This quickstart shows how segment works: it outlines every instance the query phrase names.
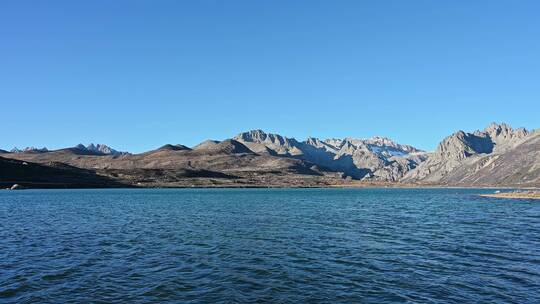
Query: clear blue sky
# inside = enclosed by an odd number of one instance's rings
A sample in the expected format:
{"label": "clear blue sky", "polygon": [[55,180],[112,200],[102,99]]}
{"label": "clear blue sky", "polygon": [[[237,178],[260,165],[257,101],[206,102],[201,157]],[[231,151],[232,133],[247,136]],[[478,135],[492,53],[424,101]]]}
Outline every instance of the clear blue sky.
{"label": "clear blue sky", "polygon": [[223,139],[243,131],[257,128],[301,139],[308,136],[327,137],[368,137],[382,135],[428,150],[434,149],[443,137],[459,129],[476,130],[494,121],[532,128],[540,126],[540,1],[182,1],[13,1],[0,1],[0,110],[3,129],[0,148],[43,146],[57,148],[92,142],[108,144],[117,149],[138,152],[155,148],[166,143],[193,145],[208,138]]}

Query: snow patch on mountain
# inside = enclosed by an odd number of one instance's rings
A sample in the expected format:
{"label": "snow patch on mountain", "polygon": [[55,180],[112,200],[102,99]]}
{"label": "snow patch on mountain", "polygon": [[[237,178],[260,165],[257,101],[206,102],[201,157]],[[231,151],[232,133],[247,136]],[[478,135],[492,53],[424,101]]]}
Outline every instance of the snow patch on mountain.
{"label": "snow patch on mountain", "polygon": [[92,152],[97,154],[110,155],[116,156],[119,155],[128,155],[131,153],[120,151],[118,151],[106,145],[102,144],[98,144],[90,143],[89,145],[85,146],[82,144],[78,144],[75,148],[86,151]]}
{"label": "snow patch on mountain", "polygon": [[19,149],[16,147],[15,147],[9,152],[13,153],[17,153],[32,152],[39,152],[37,153],[44,152],[48,152],[49,150],[45,147],[41,148],[31,147],[27,147],[23,149]]}
{"label": "snow patch on mountain", "polygon": [[323,168],[343,173],[348,176],[359,179],[390,181],[397,181],[407,172],[415,167],[428,157],[424,154],[418,154],[422,151],[411,146],[396,143],[389,138],[378,136],[368,139],[360,139],[349,137],[343,139],[333,138],[322,140],[311,136],[302,142],[277,134],[270,134],[260,130],[253,130],[237,135],[234,139],[240,141],[256,153],[267,153],[272,155],[293,157],[309,161]]}

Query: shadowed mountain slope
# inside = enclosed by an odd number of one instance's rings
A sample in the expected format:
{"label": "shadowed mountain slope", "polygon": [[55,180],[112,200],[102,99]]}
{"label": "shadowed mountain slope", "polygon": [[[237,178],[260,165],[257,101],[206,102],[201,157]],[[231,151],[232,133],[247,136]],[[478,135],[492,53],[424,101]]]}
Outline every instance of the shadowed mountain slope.
{"label": "shadowed mountain slope", "polygon": [[27,187],[52,188],[83,188],[124,187],[129,186],[107,177],[98,175],[94,171],[78,168],[61,163],[51,162],[45,165],[0,157],[0,187],[5,188],[17,184]]}
{"label": "shadowed mountain slope", "polygon": [[234,139],[240,141],[252,150],[258,153],[264,153],[272,155],[302,159],[313,163],[329,171],[340,172],[357,179],[379,181],[397,181],[405,174],[427,158],[426,154],[422,151],[408,145],[400,145],[387,138],[381,137],[376,137],[369,139],[358,139],[350,138],[321,140],[317,138],[309,138],[305,141],[300,142],[293,138],[289,138],[276,134],[268,134],[260,130],[254,130],[237,135]]}
{"label": "shadowed mountain slope", "polygon": [[514,129],[505,124],[497,124],[493,123],[484,130],[471,133],[459,131],[444,139],[430,158],[416,169],[404,176],[402,182],[451,185],[477,185],[540,186],[540,131],[530,132],[522,128]]}
{"label": "shadowed mountain slope", "polygon": [[169,144],[166,144],[157,149],[157,150],[164,151],[179,151],[192,150],[188,147],[180,144],[173,145]]}
{"label": "shadowed mountain slope", "polygon": [[193,150],[168,146],[141,154],[127,155],[102,155],[85,154],[85,150],[73,148],[57,150],[39,154],[33,153],[1,154],[7,157],[43,164],[51,162],[61,162],[76,167],[95,171],[102,175],[130,184],[141,186],[182,186],[197,185],[206,186],[223,183],[227,180],[236,184],[253,185],[300,185],[312,185],[319,182],[312,180],[320,177],[324,179],[324,175],[314,164],[298,159],[276,157],[269,155],[258,155],[236,140],[226,140],[221,142],[207,141]]}
{"label": "shadowed mountain slope", "polygon": [[[471,133],[459,131],[444,139],[434,153],[427,153],[408,145],[399,144],[385,137],[375,137],[368,139],[320,139],[311,137],[303,141],[257,130],[241,133],[233,138],[221,141],[209,140],[202,142],[191,149],[182,145],[165,145],[157,149],[139,154],[117,153],[110,152],[105,145],[78,146],[54,151],[29,149],[12,153],[0,150],[0,156],[47,167],[39,169],[46,173],[41,181],[56,181],[50,168],[57,168],[58,177],[70,173],[73,178],[80,175],[86,183],[90,176],[103,185],[111,181],[121,184],[147,187],[234,186],[322,186],[350,184],[351,179],[362,182],[427,185],[476,186],[540,186],[540,131],[530,132],[522,128],[514,129],[504,124],[492,124],[485,129]],[[12,182],[17,179],[5,173],[0,182]],[[19,171],[31,174],[29,181],[37,178],[36,171]]]}

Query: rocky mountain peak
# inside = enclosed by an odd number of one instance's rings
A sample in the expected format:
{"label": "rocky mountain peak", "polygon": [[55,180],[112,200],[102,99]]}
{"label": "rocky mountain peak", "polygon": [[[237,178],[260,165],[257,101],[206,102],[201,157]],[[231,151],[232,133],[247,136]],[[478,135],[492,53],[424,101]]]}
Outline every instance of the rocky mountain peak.
{"label": "rocky mountain peak", "polygon": [[82,144],[77,144],[74,148],[79,150],[96,154],[111,155],[127,155],[130,153],[126,152],[118,151],[106,145],[102,144],[98,144],[90,143],[90,144],[86,146]]}
{"label": "rocky mountain peak", "polygon": [[17,153],[32,152],[37,152],[39,153],[46,152],[50,151],[45,147],[41,148],[32,147],[31,145],[31,147],[27,147],[21,150],[16,147],[15,147],[9,152],[13,153]]}
{"label": "rocky mountain peak", "polygon": [[350,155],[354,154],[354,152],[358,150],[359,146],[358,143],[355,143],[354,140],[355,139],[347,138],[343,140],[339,150],[340,154],[346,154]]}
{"label": "rocky mountain peak", "polygon": [[412,169],[420,162],[425,161],[425,156],[408,156],[412,152],[421,152],[412,146],[398,144],[388,138],[379,136],[368,139],[358,139],[350,137],[339,139],[334,138],[322,140],[311,136],[302,142],[276,134],[270,134],[260,130],[252,130],[238,135],[234,138],[244,144],[257,153],[267,153],[273,155],[293,157],[308,161],[328,169],[342,172],[355,178],[370,178],[384,180],[397,180],[407,171]]}
{"label": "rocky mountain peak", "polygon": [[484,134],[488,136],[497,144],[503,144],[506,142],[517,140],[523,138],[529,134],[527,130],[523,128],[514,129],[510,126],[504,123],[499,124],[495,123],[491,123],[488,127],[485,128],[483,132],[478,130],[475,134]]}
{"label": "rocky mountain peak", "polygon": [[485,132],[490,133],[494,132],[499,133],[503,132],[507,133],[511,131],[512,131],[512,127],[511,127],[505,123],[501,123],[501,124],[494,122],[493,122],[487,126],[484,130]]}
{"label": "rocky mountain peak", "polygon": [[315,146],[320,146],[322,143],[322,141],[317,138],[312,137],[308,137],[305,142],[307,144]]}
{"label": "rocky mountain peak", "polygon": [[253,130],[247,132],[241,133],[234,137],[235,140],[250,142],[261,143],[266,142],[281,145],[287,145],[292,146],[296,141],[296,140],[282,136],[278,134],[267,133],[259,129]]}
{"label": "rocky mountain peak", "polygon": [[255,130],[252,130],[238,134],[236,137],[248,141],[265,141],[268,136],[269,135],[262,130],[258,129]]}
{"label": "rocky mountain peak", "polygon": [[99,152],[108,155],[123,155],[128,154],[130,153],[118,151],[106,145],[102,144],[95,144],[91,143],[86,147],[88,151]]}
{"label": "rocky mountain peak", "polygon": [[233,139],[238,141],[243,144],[256,153],[268,153],[278,155],[297,155],[302,154],[301,148],[301,144],[293,138],[288,138],[278,134],[266,133],[261,130],[254,130],[242,133],[241,133],[234,137]]}
{"label": "rocky mountain peak", "polygon": [[499,124],[495,123],[492,123],[482,131],[478,130],[472,133],[467,133],[461,130],[444,139],[439,145],[436,154],[445,157],[453,159],[462,159],[475,154],[486,153],[492,153],[494,149],[502,149],[515,143],[527,136],[529,133],[525,128],[514,129],[510,126],[504,123]]}
{"label": "rocky mountain peak", "polygon": [[463,184],[468,185],[473,184],[490,183],[494,180],[505,180],[512,183],[527,183],[534,179],[536,170],[540,170],[538,166],[538,145],[540,141],[540,137],[522,128],[514,129],[506,124],[492,123],[483,130],[478,130],[471,133],[459,131],[445,138],[439,145],[436,151],[427,161],[422,163],[419,167],[405,176],[402,181],[409,182],[417,182]]}
{"label": "rocky mountain peak", "polygon": [[397,145],[394,141],[387,137],[379,136],[375,136],[367,140],[368,142],[382,146],[395,146]]}
{"label": "rocky mountain peak", "polygon": [[445,138],[438,146],[436,153],[439,157],[444,158],[459,160],[463,159],[475,154],[484,153],[491,153],[493,149],[493,143],[489,137],[465,132],[461,130]]}

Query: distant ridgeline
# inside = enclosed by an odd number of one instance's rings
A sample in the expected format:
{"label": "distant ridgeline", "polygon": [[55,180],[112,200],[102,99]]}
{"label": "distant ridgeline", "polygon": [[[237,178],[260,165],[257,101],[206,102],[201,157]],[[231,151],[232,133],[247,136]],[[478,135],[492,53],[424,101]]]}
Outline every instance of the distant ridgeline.
{"label": "distant ridgeline", "polygon": [[[68,149],[84,151],[91,154],[102,155],[126,155],[131,153],[125,152],[121,152],[111,148],[109,146],[102,144],[95,144],[92,143],[86,146],[82,145],[84,144],[79,144],[74,147]],[[39,149],[34,147],[27,147],[21,150],[16,147],[10,150],[11,153],[40,153],[49,152],[49,150],[45,147]],[[0,150],[0,151],[4,151],[5,150]]]}
{"label": "distant ridgeline", "polygon": [[[181,145],[168,144],[154,150],[138,154],[118,151],[102,144],[78,145],[74,147],[56,150],[40,149],[31,147],[20,150],[15,148],[9,152],[0,149],[0,157],[35,163],[46,166],[62,164],[74,168],[90,171],[119,185],[145,187],[187,187],[196,186],[209,187],[296,186],[300,187],[354,185],[365,183],[473,186],[540,186],[540,131],[529,131],[523,128],[514,129],[507,125],[493,123],[485,129],[471,133],[459,131],[443,139],[435,152],[425,152],[409,145],[399,144],[385,137],[331,139],[310,138],[300,141],[277,134],[266,133],[261,130],[252,130],[223,141],[208,140],[191,148]],[[25,181],[23,173],[11,182],[32,184],[31,179]],[[11,178],[3,175],[0,181]],[[39,168],[35,166],[33,175]],[[78,171],[70,170],[72,175]]]}

